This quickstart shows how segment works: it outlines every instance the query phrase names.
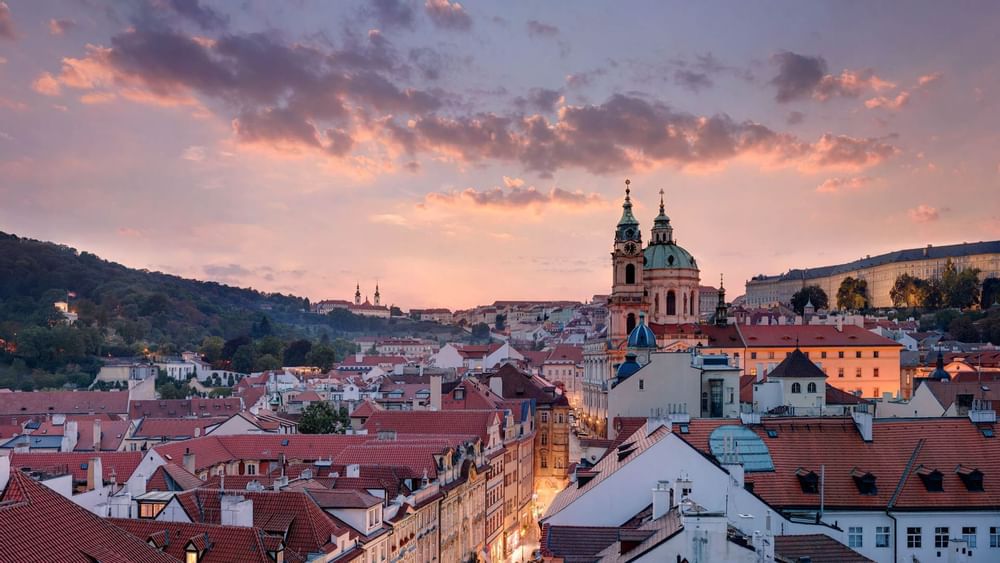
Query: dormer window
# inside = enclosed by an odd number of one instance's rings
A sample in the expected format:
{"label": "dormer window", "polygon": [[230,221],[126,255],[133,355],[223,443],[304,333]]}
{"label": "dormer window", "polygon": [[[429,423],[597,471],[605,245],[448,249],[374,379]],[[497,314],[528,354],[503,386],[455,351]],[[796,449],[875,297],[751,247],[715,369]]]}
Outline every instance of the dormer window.
{"label": "dormer window", "polygon": [[193,543],[189,543],[185,549],[185,563],[199,563],[201,554],[197,548]]}
{"label": "dormer window", "polygon": [[968,491],[977,492],[983,491],[983,474],[980,470],[962,465],[958,465],[955,471],[959,476],[966,487]]}
{"label": "dormer window", "polygon": [[943,476],[941,472],[935,469],[928,468],[921,465],[917,470],[917,473],[924,485],[927,491],[932,492],[943,492]]}
{"label": "dormer window", "polygon": [[819,476],[813,471],[801,467],[796,471],[796,475],[803,493],[816,494],[819,492]]}
{"label": "dormer window", "polygon": [[851,472],[851,475],[860,494],[865,495],[873,495],[877,494],[876,478],[872,473],[861,470],[855,467]]}

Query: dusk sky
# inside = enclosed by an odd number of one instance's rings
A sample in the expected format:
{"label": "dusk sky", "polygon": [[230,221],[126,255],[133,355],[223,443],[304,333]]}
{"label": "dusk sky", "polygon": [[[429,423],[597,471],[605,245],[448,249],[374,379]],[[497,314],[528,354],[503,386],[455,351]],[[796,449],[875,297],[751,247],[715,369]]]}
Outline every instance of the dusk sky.
{"label": "dusk sky", "polygon": [[900,248],[1000,238],[1000,2],[696,2],[451,2],[446,1],[286,2],[159,0],[135,2],[0,0],[0,231],[72,245],[126,265],[316,298],[350,299],[357,281],[369,295],[378,279],[385,304],[464,307],[500,299],[584,299],[611,290],[610,253],[626,177],[631,179],[637,214],[647,241],[661,188],[679,242],[698,259],[703,284],[716,285],[724,272],[730,298],[755,274],[841,262]]}

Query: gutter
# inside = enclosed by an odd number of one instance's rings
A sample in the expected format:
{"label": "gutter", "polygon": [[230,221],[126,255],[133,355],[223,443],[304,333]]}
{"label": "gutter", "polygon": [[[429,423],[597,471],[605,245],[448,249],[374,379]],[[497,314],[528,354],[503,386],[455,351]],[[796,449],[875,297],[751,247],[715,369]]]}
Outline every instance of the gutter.
{"label": "gutter", "polygon": [[925,438],[920,438],[917,443],[909,459],[898,484],[886,507],[885,513],[892,521],[893,561],[898,561],[898,544],[899,544],[897,531],[898,527],[898,523],[895,516],[891,512],[912,470],[914,464],[925,442]]}

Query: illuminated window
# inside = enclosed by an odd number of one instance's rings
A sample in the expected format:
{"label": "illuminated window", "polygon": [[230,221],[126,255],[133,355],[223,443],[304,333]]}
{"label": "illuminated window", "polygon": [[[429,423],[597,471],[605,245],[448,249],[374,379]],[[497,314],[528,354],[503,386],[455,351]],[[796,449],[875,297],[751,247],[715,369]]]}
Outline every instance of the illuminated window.
{"label": "illuminated window", "polygon": [[162,510],[165,506],[165,503],[139,503],[140,518],[151,519],[156,517]]}
{"label": "illuminated window", "polygon": [[197,550],[193,545],[189,545],[185,552],[185,563],[198,563],[199,559],[199,554]]}

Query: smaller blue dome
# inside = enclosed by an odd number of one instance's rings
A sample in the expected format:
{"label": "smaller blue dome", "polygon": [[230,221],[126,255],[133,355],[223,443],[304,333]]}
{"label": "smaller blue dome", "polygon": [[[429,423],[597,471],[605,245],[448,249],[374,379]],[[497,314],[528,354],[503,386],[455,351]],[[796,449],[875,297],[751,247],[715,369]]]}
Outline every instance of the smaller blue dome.
{"label": "smaller blue dome", "polygon": [[625,361],[619,365],[616,374],[615,386],[640,370],[642,366],[637,361],[636,353],[630,352],[626,354]]}
{"label": "smaller blue dome", "polygon": [[645,313],[640,313],[638,323],[628,336],[627,343],[628,348],[656,348],[656,338],[654,332],[645,324]]}
{"label": "smaller blue dome", "polygon": [[930,374],[929,378],[936,380],[950,380],[951,378],[950,374],[944,369],[943,354],[939,350],[936,362],[936,367],[934,371]]}

